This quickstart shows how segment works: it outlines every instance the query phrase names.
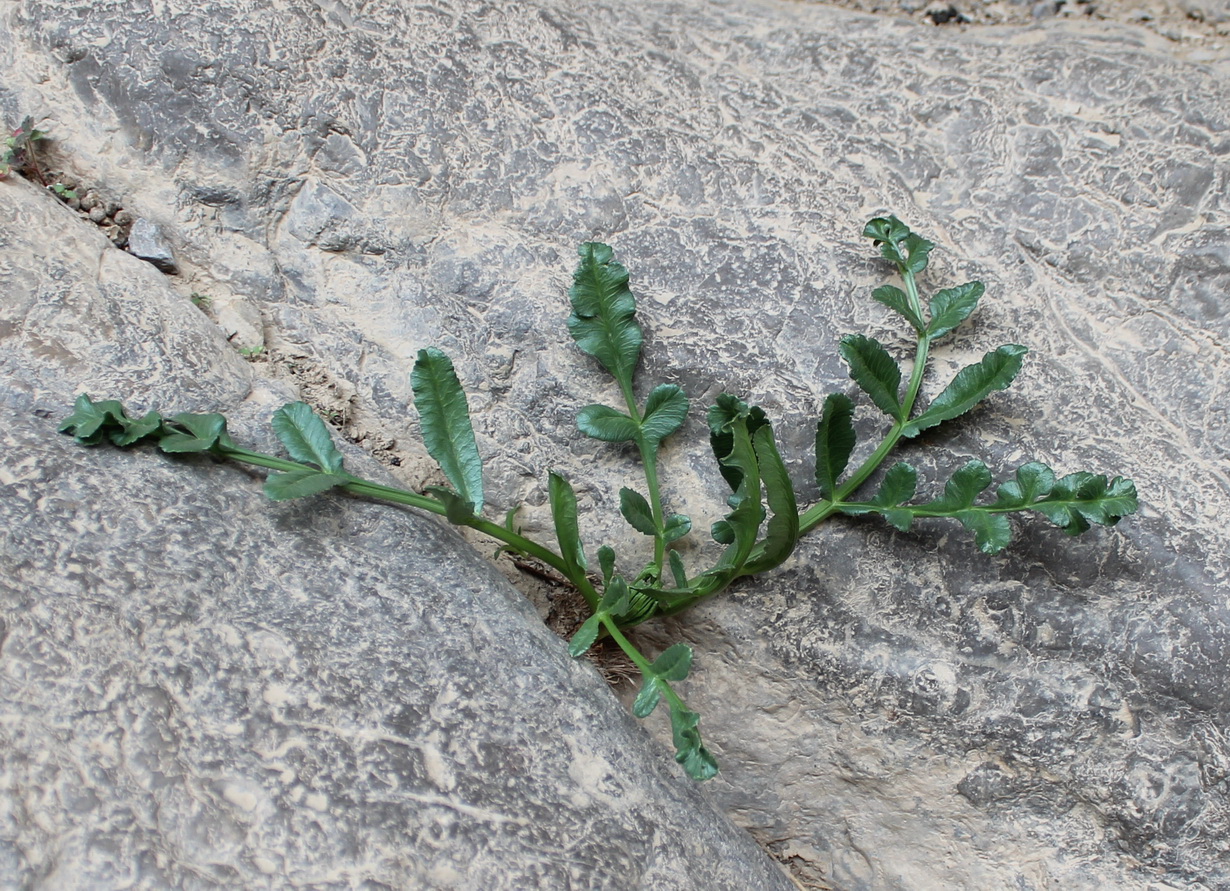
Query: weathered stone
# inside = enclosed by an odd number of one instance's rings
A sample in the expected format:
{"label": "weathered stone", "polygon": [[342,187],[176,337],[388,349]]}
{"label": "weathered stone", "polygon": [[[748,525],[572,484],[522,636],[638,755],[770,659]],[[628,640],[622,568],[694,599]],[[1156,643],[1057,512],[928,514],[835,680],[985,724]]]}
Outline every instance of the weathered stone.
{"label": "weathered stone", "polygon": [[[173,252],[156,224],[145,218],[138,218],[133,223],[128,236],[128,250],[135,256],[150,263],[163,272],[173,274],[178,271]],[[95,207],[90,213],[91,221],[102,222],[106,214],[101,207]]]}
{"label": "weathered stone", "polygon": [[[575,243],[608,240],[632,270],[648,335],[641,381],[680,383],[699,407],[724,388],[748,396],[771,412],[800,490],[809,493],[808,444],[825,393],[852,389],[835,349],[843,333],[868,330],[900,352],[903,332],[866,294],[889,276],[857,234],[868,215],[892,210],[939,243],[925,287],[982,278],[989,292],[975,320],[938,351],[926,394],[998,343],[1019,342],[1034,350],[1015,388],[905,450],[932,492],[967,456],[983,457],[1002,476],[1027,459],[1133,476],[1143,496],[1138,519],[1070,541],[1039,522],[1022,528],[1011,551],[985,559],[961,530],[928,523],[905,535],[873,522],[834,523],[809,539],[785,569],[639,638],[654,645],[685,637],[697,646],[697,670],[684,689],[725,772],[704,791],[805,877],[823,876],[845,888],[1230,886],[1229,687],[1219,680],[1230,667],[1230,543],[1220,518],[1230,513],[1230,322],[1223,283],[1230,279],[1226,196],[1230,95],[1224,51],[1200,65],[1147,31],[1049,20],[1032,29],[937,29],[797,4],[578,2],[392,4],[172,2],[119,28],[108,5],[24,1],[5,8],[0,58],[25,59],[2,79],[4,109],[45,108],[78,175],[133,207],[162,207],[192,280],[258,298],[271,335],[353,385],[366,424],[389,439],[410,442],[408,370],[418,349],[436,343],[451,352],[471,394],[493,515],[521,503],[526,531],[551,539],[542,483],[551,467],[577,482],[588,543],[613,543],[630,568],[644,543],[618,519],[618,490],[633,472],[626,453],[579,437],[572,424],[581,405],[618,396],[596,366],[574,350],[562,325]],[[705,529],[724,509],[699,410],[662,456],[669,503]],[[699,569],[713,547],[695,533],[684,554]],[[883,426],[860,411],[864,441]]]}
{"label": "weathered stone", "polygon": [[[450,530],[433,520],[343,498],[277,505],[261,498],[259,475],[204,460],[172,460],[148,450],[84,449],[55,429],[77,390],[125,398],[133,408],[225,409],[237,436],[271,450],[268,414],[290,394],[259,380],[202,313],[168,288],[159,272],[108,245],[104,237],[29,184],[4,184],[0,220],[0,558],[0,888],[524,888],[789,889],[787,877],[665,760],[588,665],[573,661],[520,595]],[[379,475],[379,465],[349,449],[355,471]]]}

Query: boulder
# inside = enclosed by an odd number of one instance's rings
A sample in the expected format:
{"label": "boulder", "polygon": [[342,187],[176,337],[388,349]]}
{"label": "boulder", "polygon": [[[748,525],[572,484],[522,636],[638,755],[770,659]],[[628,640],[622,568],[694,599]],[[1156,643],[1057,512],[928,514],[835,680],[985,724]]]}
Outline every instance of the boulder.
{"label": "boulder", "polygon": [[[989,291],[975,319],[937,350],[923,398],[933,397],[955,371],[1005,342],[1032,350],[1015,387],[903,450],[932,492],[969,456],[983,458],[1001,479],[1026,460],[1133,477],[1143,500],[1139,516],[1072,541],[1043,523],[1026,524],[1003,555],[981,556],[963,530],[934,522],[901,534],[873,520],[832,521],[806,540],[785,568],[638,636],[650,651],[682,638],[696,646],[696,670],[683,689],[724,772],[700,791],[808,883],[859,889],[939,887],[1230,887],[1230,687],[1230,608],[1227,603],[1230,424],[1230,241],[1225,219],[1230,96],[1223,59],[1196,61],[1157,33],[1053,18],[1022,28],[942,29],[818,6],[755,0],[647,4],[615,0],[544,0],[500,6],[456,0],[435,5],[168,0],[140,19],[107,4],[21,0],[2,11],[0,109],[48,116],[56,163],[160,229],[180,274],[162,287],[246,299],[259,309],[274,371],[305,387],[304,369],[343,395],[346,420],[394,448],[406,484],[433,482],[421,469],[407,373],[419,349],[433,344],[449,351],[470,394],[493,517],[520,503],[526,532],[551,540],[544,479],[551,468],[575,481],[589,549],[611,543],[631,568],[644,544],[618,517],[618,489],[638,479],[630,454],[581,437],[573,425],[578,408],[619,394],[563,329],[576,243],[607,241],[631,270],[647,334],[640,384],[677,383],[693,398],[693,417],[662,453],[666,500],[696,525],[683,556],[695,568],[717,551],[701,532],[724,513],[722,482],[709,456],[701,407],[725,389],[768,410],[800,492],[815,498],[807,452],[825,394],[855,391],[835,350],[844,333],[869,332],[903,354],[905,333],[868,293],[891,276],[859,233],[867,217],[892,211],[937,243],[924,289],[980,278]],[[74,390],[199,408],[243,406],[241,388],[166,386],[92,368],[59,378],[64,411]],[[243,525],[281,516],[316,549],[358,547],[345,522],[415,524],[354,506],[274,507],[254,501]],[[420,579],[424,564],[392,563],[373,542],[370,579]],[[883,425],[864,405],[855,419],[865,449]],[[98,454],[73,464],[84,478],[128,457]],[[138,528],[103,525],[112,548],[142,537]],[[70,443],[51,462],[66,475]],[[180,470],[165,485],[191,488]],[[112,560],[115,578],[136,570]]]}

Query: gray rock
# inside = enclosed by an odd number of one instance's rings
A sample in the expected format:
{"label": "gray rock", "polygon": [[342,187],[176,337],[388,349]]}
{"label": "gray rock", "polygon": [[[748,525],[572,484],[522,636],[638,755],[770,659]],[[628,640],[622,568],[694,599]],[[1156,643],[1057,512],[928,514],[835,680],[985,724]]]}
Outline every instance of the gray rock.
{"label": "gray rock", "polygon": [[[271,334],[355,386],[357,408],[386,438],[412,442],[407,373],[418,349],[434,343],[450,351],[470,391],[494,515],[520,503],[527,532],[551,540],[542,480],[554,468],[577,482],[589,544],[613,543],[630,567],[644,543],[618,519],[617,491],[635,472],[624,453],[579,437],[572,423],[580,406],[616,395],[561,327],[576,242],[608,240],[632,270],[648,334],[641,382],[679,382],[699,407],[726,388],[768,408],[801,491],[807,491],[809,438],[825,393],[853,389],[835,352],[843,333],[867,330],[902,351],[902,333],[867,293],[889,277],[857,234],[867,216],[893,210],[939,243],[925,287],[984,279],[989,293],[973,323],[938,351],[926,394],[998,343],[1021,342],[1034,351],[1017,386],[906,451],[931,492],[968,456],[984,457],[1001,477],[1026,459],[1133,476],[1144,499],[1140,517],[1072,542],[1040,523],[1023,527],[1011,552],[984,559],[960,531],[935,523],[902,535],[874,522],[835,523],[809,540],[785,569],[640,637],[650,649],[684,637],[697,647],[697,671],[684,690],[726,770],[702,791],[804,877],[852,888],[987,887],[1230,887],[1226,728],[1230,725],[1228,576],[1230,324],[1227,308],[1227,70],[1189,62],[1144,30],[1050,20],[1027,30],[934,29],[820,8],[744,0],[711,5],[544,0],[501,6],[450,0],[427,9],[408,4],[171,2],[119,29],[107,6],[23,0],[4,9],[0,58],[24,59],[3,77],[5,106],[47,109],[64,152],[127,206],[165,207],[183,268],[259,301]],[[723,512],[698,410],[662,459],[669,503],[704,529]],[[697,533],[685,554],[699,568],[713,549]],[[882,426],[860,410],[864,442]]]}
{"label": "gray rock", "polygon": [[[32,185],[7,183],[0,213],[0,408],[0,888],[524,888],[789,889],[787,877],[670,765],[588,665],[572,660],[522,597],[448,528],[432,520],[343,498],[274,506],[261,497],[259,475],[208,461],[173,461],[146,450],[84,449],[54,430],[76,390],[126,397],[132,408],[226,409],[237,436],[269,449],[268,415],[289,393],[259,381],[205,316],[167,288],[159,273],[117,250]],[[355,471],[379,475],[378,465],[350,449]]]}
{"label": "gray rock", "polygon": [[[156,224],[145,218],[137,218],[132,224],[128,237],[128,250],[135,256],[150,263],[163,272],[174,275],[178,270],[172,250]],[[96,207],[91,213],[91,220],[99,209]]]}

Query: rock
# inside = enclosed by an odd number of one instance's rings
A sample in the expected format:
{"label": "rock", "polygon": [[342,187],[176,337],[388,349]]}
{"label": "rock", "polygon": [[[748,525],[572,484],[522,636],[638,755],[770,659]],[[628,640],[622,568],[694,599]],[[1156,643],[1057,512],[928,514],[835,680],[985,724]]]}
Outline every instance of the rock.
{"label": "rock", "polygon": [[[130,406],[227,410],[237,437],[272,449],[267,415],[290,394],[257,379],[206,317],[169,289],[156,272],[116,249],[28,184],[6,184],[0,219],[5,301],[0,306],[0,642],[0,886],[18,888],[321,887],[503,889],[633,886],[665,891],[794,887],[783,873],[669,764],[587,664],[575,661],[498,572],[439,522],[345,498],[276,505],[261,498],[259,475],[207,461],[172,461],[146,450],[85,449],[54,430],[77,390],[126,397]],[[359,473],[379,474],[378,464],[350,449],[347,461]]]}
{"label": "rock", "polygon": [[[169,274],[177,274],[178,268],[172,251],[157,225],[145,218],[136,218],[128,235],[128,251],[137,257],[150,263],[163,272]],[[91,220],[100,209],[96,206],[91,212]]]}
{"label": "rock", "polygon": [[[870,215],[892,210],[938,243],[926,290],[981,278],[989,291],[972,323],[937,349],[927,399],[957,370],[1004,342],[1032,349],[1015,387],[905,449],[930,495],[971,455],[987,460],[1000,479],[1026,460],[1133,477],[1143,497],[1140,517],[1071,541],[1040,522],[1021,527],[1012,549],[993,559],[977,554],[964,531],[935,522],[902,534],[874,521],[836,521],[817,531],[782,570],[639,636],[650,651],[684,637],[696,647],[696,670],[683,689],[725,771],[700,790],[805,878],[848,888],[1229,886],[1230,800],[1223,777],[1230,688],[1216,682],[1230,668],[1228,435],[1230,246],[1225,187],[1229,97],[1224,59],[1198,64],[1147,30],[1049,19],[1024,29],[940,28],[761,0],[658,6],[618,0],[413,4],[178,2],[130,22],[105,4],[22,1],[4,9],[5,103],[47,110],[73,168],[130,207],[159,208],[182,265],[203,290],[251,295],[275,338],[354,386],[356,409],[377,438],[416,442],[407,374],[419,349],[435,343],[450,352],[470,392],[493,517],[519,504],[526,532],[552,540],[543,482],[552,468],[577,483],[590,553],[610,542],[630,568],[645,544],[618,517],[618,489],[637,480],[628,453],[580,437],[573,424],[581,406],[618,395],[562,328],[576,243],[606,240],[631,269],[647,332],[640,386],[676,382],[693,398],[693,416],[661,458],[668,504],[696,521],[684,555],[691,570],[715,554],[702,532],[724,509],[701,412],[725,388],[768,409],[800,492],[813,499],[807,453],[825,394],[855,391],[835,351],[842,334],[870,331],[900,356],[907,340],[869,290],[892,278],[857,233]],[[857,419],[864,449],[883,426],[862,401]]]}
{"label": "rock", "polygon": [[215,319],[222,328],[227,340],[238,349],[251,351],[262,349],[265,345],[263,329],[263,321],[256,306],[242,297],[221,296],[211,298],[211,307]]}

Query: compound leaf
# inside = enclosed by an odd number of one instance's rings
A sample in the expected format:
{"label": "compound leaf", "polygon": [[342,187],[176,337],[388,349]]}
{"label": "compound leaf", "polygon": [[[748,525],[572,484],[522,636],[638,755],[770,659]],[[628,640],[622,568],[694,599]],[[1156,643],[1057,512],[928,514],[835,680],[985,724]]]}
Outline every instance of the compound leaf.
{"label": "compound leaf", "polygon": [[979,363],[965,367],[959,372],[948,386],[928,407],[923,413],[904,427],[902,435],[909,437],[967,412],[992,391],[1007,389],[1020,370],[1027,349],[1021,345],[1009,344],[985,355]]}
{"label": "compound leaf", "polygon": [[831,500],[836,489],[837,481],[846,468],[856,443],[856,436],[852,422],[854,407],[852,400],[843,394],[835,393],[826,397],[821,418],[817,424],[815,448],[816,459],[815,476],[822,498]]}
{"label": "compound leaf", "polygon": [[411,376],[411,382],[425,445],[430,455],[440,466],[449,482],[461,497],[472,505],[475,513],[481,513],[484,501],[482,467],[470,419],[467,401],[450,358],[438,349],[428,348],[419,351]]}
{"label": "compound leaf", "polygon": [[839,347],[840,353],[850,367],[850,376],[883,412],[896,419],[900,419],[901,409],[899,394],[901,371],[896,362],[876,339],[859,334],[844,336]]}
{"label": "compound leaf", "polygon": [[613,250],[605,244],[591,242],[580,245],[578,251],[580,258],[569,294],[573,312],[567,322],[569,331],[580,349],[597,359],[617,381],[630,387],[643,339],[641,330],[635,319],[635,300],[628,286],[628,272],[621,264],[613,260]]}
{"label": "compound leaf", "polygon": [[342,472],[343,458],[336,448],[325,424],[306,402],[294,402],[283,406],[274,413],[271,424],[276,434],[292,458],[300,463],[313,464],[323,472],[336,474]]}
{"label": "compound leaf", "polygon": [[941,336],[953,330],[973,312],[985,289],[983,282],[971,281],[956,287],[939,291],[930,302],[929,306],[931,319],[925,333],[933,339]]}

